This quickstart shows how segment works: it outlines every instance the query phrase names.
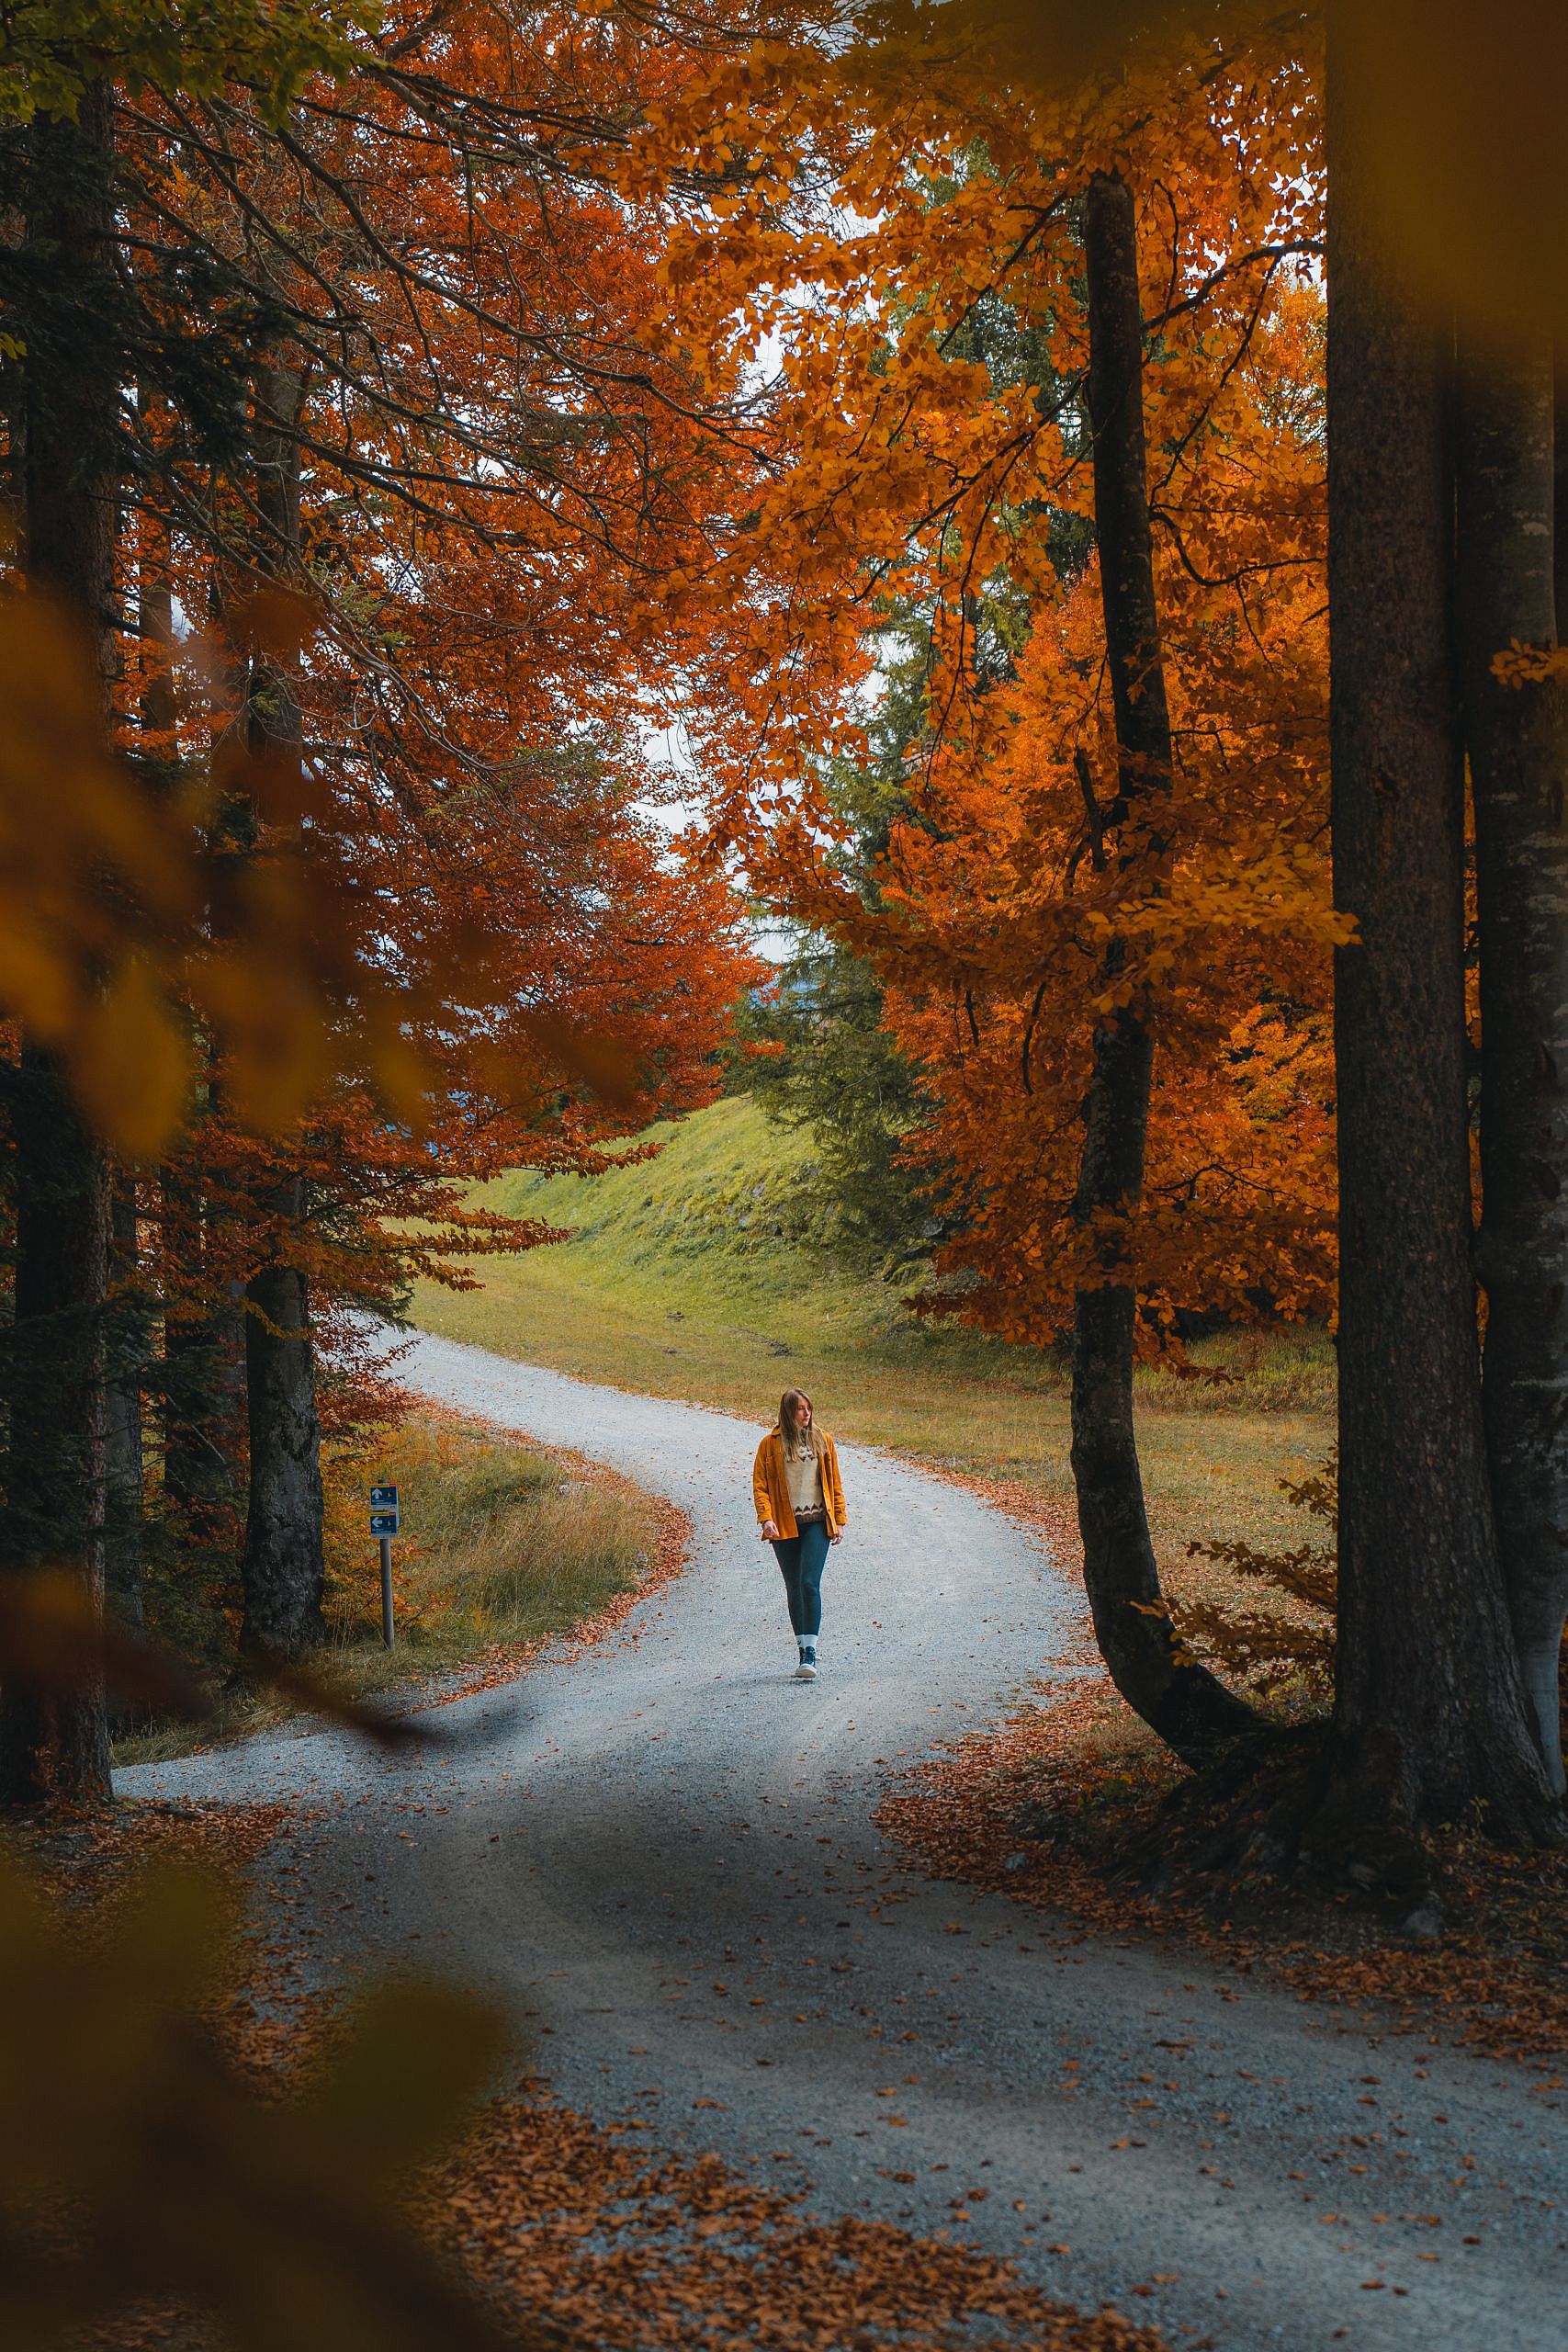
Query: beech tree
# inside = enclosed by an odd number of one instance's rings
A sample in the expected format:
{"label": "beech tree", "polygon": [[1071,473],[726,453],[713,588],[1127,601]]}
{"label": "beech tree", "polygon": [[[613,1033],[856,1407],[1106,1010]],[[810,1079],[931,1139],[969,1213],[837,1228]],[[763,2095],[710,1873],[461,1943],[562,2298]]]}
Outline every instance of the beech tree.
{"label": "beech tree", "polygon": [[[8,1345],[6,1489],[12,1569],[62,1568],[81,1580],[96,1607],[103,1600],[104,1324],[110,1249],[108,1157],[72,1094],[56,1051],[26,1035],[9,1089],[16,1192],[14,1319]],[[98,78],[84,88],[74,119],[36,119],[25,137],[26,267],[42,297],[33,307],[20,424],[24,552],[28,588],[61,604],[85,637],[98,717],[107,727],[112,660],[112,504],[116,484],[112,319],[118,301],[113,264],[113,106],[109,85]],[[89,1677],[74,1690],[51,1694],[10,1678],[0,1687],[0,1804],[17,1807],[51,1797],[96,1803],[109,1793],[107,1719],[102,1687]],[[64,307],[70,303],[92,324],[85,337]]]}
{"label": "beech tree", "polygon": [[[250,1507],[243,1563],[248,1647],[292,1651],[321,1629],[319,1340],[350,1303],[395,1311],[412,1271],[461,1280],[452,1252],[540,1239],[538,1227],[465,1207],[464,1182],[510,1164],[598,1165],[602,1138],[712,1092],[727,1010],[750,971],[721,876],[699,873],[635,803],[658,790],[637,741],[649,708],[637,662],[660,663],[660,612],[642,586],[728,473],[689,380],[637,340],[658,243],[593,175],[595,153],[614,154],[642,62],[616,30],[465,15],[458,37],[413,9],[405,26],[341,42],[288,15],[299,52],[207,53],[184,83],[140,56],[118,107],[117,178],[92,172],[103,300],[87,305],[96,369],[77,369],[53,444],[12,433],[13,461],[41,464],[55,503],[84,485],[96,538],[93,614],[141,616],[96,662],[123,674],[110,720],[141,761],[141,780],[97,764],[67,810],[59,863],[69,887],[23,914],[64,1064],[30,1044],[16,1085],[48,1118],[13,1124],[23,1216],[17,1334],[35,1317],[28,1273],[61,1237],[33,1208],[72,1167],[70,1119],[106,1200],[95,1122],[161,1170],[123,1183],[115,1282],[164,1303],[163,1355],[146,1363],[152,1317],[112,1365],[118,1456],[111,1482],[101,1442],[107,1231],[71,1214],[91,1267],[85,1379],[72,1390],[68,1351],[49,1357],[49,1430],[76,1482],[64,1487],[39,1454],[39,1496],[79,1502],[95,1589],[112,1482],[115,1526],[134,1532],[148,1475],[138,1410],[144,1387],[160,1395],[162,1497],[194,1521],[197,1573],[222,1590],[210,1466],[231,1461]],[[50,278],[41,238],[8,265],[14,321],[27,298],[26,402],[51,393]],[[32,1543],[22,1396],[6,1498],[19,1564],[72,1554],[72,1530]],[[5,1694],[32,1794],[55,1770],[20,1684]],[[103,966],[102,1017],[74,978],[75,923]],[[277,640],[278,607],[312,615],[310,647]],[[106,431],[67,447],[89,387]],[[202,1080],[185,1136],[175,1133],[190,1069]],[[50,519],[40,508],[36,576],[49,577]],[[430,40],[457,79],[418,70]],[[56,584],[80,603],[82,566]],[[250,1442],[228,1427],[239,1395]]]}
{"label": "beech tree", "polygon": [[[259,1204],[272,1248],[249,1276],[243,1299],[248,1476],[247,1510],[241,1572],[243,1600],[241,1645],[243,1653],[292,1657],[324,1636],[323,1494],[311,1300],[308,1278],[299,1261],[306,1207],[304,1175],[288,1168],[278,1170]],[[295,354],[274,352],[258,374],[254,505],[258,528],[255,578],[294,584],[300,560],[300,433],[306,392],[304,372]],[[254,646],[238,722],[246,734],[247,764],[265,773],[281,806],[307,807],[303,716],[287,648]],[[253,808],[244,820],[253,831],[261,820]]]}
{"label": "beech tree", "polygon": [[1486,1300],[1483,1391],[1487,1447],[1507,1597],[1526,1690],[1551,1787],[1563,1791],[1559,1659],[1568,1598],[1568,684],[1555,658],[1559,625],[1554,575],[1558,528],[1552,355],[1548,342],[1522,321],[1514,348],[1467,338],[1460,371],[1456,572],[1466,737],[1473,794],[1480,962],[1482,1213],[1475,1262]]}
{"label": "beech tree", "polygon": [[1338,1647],[1328,1809],[1425,1825],[1455,1820],[1480,1800],[1499,1834],[1529,1839],[1551,1821],[1546,1775],[1526,1712],[1504,1589],[1482,1418],[1464,1068],[1462,760],[1449,622],[1452,513],[1442,330],[1404,268],[1368,187],[1368,153],[1379,131],[1374,95],[1331,54],[1328,167],[1328,423],[1333,825],[1336,900],[1358,926],[1336,959],[1336,1030],[1340,1192]]}
{"label": "beech tree", "polygon": [[[1491,1160],[1501,1317],[1483,1431],[1464,1076],[1462,750],[1449,609],[1455,494],[1441,433],[1455,301],[1495,358],[1499,300],[1515,302],[1525,266],[1551,268],[1541,219],[1525,220],[1500,99],[1522,53],[1513,20],[1496,56],[1471,26],[1450,54],[1393,1],[1331,11],[1337,59],[1330,387],[1335,899],[1316,935],[1339,948],[1336,982],[1342,1295],[1341,1690],[1326,1752],[1325,1825],[1382,1813],[1419,1830],[1478,1804],[1501,1837],[1557,1833],[1531,1721],[1555,1769],[1556,1504],[1540,1437],[1555,1396],[1555,1327],[1538,1314],[1525,1351],[1506,1291],[1551,1306],[1562,1268],[1553,1196],[1555,1020],[1555,849],[1522,899],[1524,810],[1485,816],[1482,994],[1494,1007]],[[753,58],[747,77],[719,74],[709,124],[686,128],[694,151],[746,153],[761,190],[778,185],[781,145],[803,159],[797,242],[773,231],[763,194],[673,264],[674,283],[714,325],[754,270],[758,318],[792,356],[801,449],[763,515],[762,532],[796,499],[802,555],[787,623],[793,714],[830,708],[879,590],[925,560],[949,633],[932,688],[932,737],[960,739],[918,762],[950,776],[1004,730],[965,704],[963,616],[1000,572],[1027,605],[1039,578],[1014,518],[1059,502],[1074,453],[1040,466],[1052,419],[975,376],[964,322],[1002,277],[1015,306],[1060,228],[1039,160],[1066,158],[1057,194],[1165,141],[1157,183],[1174,210],[1189,185],[1217,189],[1213,158],[1228,131],[1259,160],[1214,208],[1207,254],[1176,258],[1150,329],[1163,340],[1239,267],[1275,267],[1315,201],[1314,92],[1268,103],[1316,62],[1308,21],[1194,0],[1173,44],[1168,12],[1055,9],[1038,51],[1021,55],[1025,18],[1005,0],[871,18],[862,51]],[[995,1161],[1008,1129],[1000,1054],[984,1034],[998,962],[987,925],[998,859],[1051,804],[1020,761],[1013,805],[984,818],[993,862],[964,865],[977,909],[932,881],[955,843],[952,794],[895,843],[903,893],[942,911],[919,949],[896,919],[882,930],[891,1018],[932,1068],[959,1067],[968,1128],[944,1122],[940,1150],[957,1168]],[[1031,1336],[1050,1331],[1050,1260],[1077,1263],[1049,1216],[1023,1222],[1023,1150],[1015,1178],[974,1184],[975,1228],[942,1252],[972,1278],[955,1310]],[[871,933],[809,852],[821,808],[781,774],[794,742],[773,697],[766,720],[774,752],[750,820],[720,801],[721,837],[744,839],[784,900],[863,948]],[[1521,736],[1556,671],[1533,582],[1483,592],[1466,688],[1478,740]],[[1150,434],[1151,510],[1193,583],[1230,582],[1245,609],[1253,551],[1234,565],[1170,508],[1170,473],[1193,444],[1187,425]],[[1045,962],[1014,1029],[1015,1076],[1038,1087],[1041,1031],[1071,992]],[[1126,1045],[1124,1100],[1141,1095],[1138,976],[1116,976],[1095,1008]],[[825,335],[799,327],[779,294],[796,254],[796,286],[825,285],[844,307]],[[828,168],[869,231],[833,253],[813,178]],[[989,159],[1000,197],[989,243],[976,220],[959,124]],[[1514,527],[1538,533],[1542,511],[1538,445],[1515,456]],[[1068,873],[1111,857],[1085,745],[1086,832]],[[1506,266],[1491,283],[1466,206],[1510,228]],[[1487,172],[1470,172],[1459,54],[1478,92]],[[914,231],[910,152],[929,156],[931,230]],[[1257,1205],[1258,1258],[1280,1246],[1279,1192]],[[1224,389],[1238,363],[1212,346],[1185,359]],[[1147,943],[1166,916],[1154,903],[1109,931]],[[1282,1295],[1310,1297],[1301,1253],[1277,1261]],[[1489,523],[1472,479],[1460,562]],[[952,1005],[910,1013],[937,971],[953,981]],[[1125,1199],[1138,1153],[1130,1119],[1113,1189]],[[1275,495],[1276,563],[1316,560],[1292,547]],[[1540,1700],[1527,1718],[1517,1653],[1524,1645]],[[1498,662],[1515,619],[1538,653]],[[1246,251],[1240,224],[1263,188],[1263,215]],[[1533,1114],[1537,1175],[1520,1159]]]}
{"label": "beech tree", "polygon": [[[1197,1764],[1256,1725],[1250,1710],[1181,1650],[1163,1602],[1147,1519],[1133,1418],[1137,1291],[1122,1255],[1124,1227],[1141,1204],[1156,1035],[1151,1008],[1134,998],[1098,1016],[1074,1216],[1095,1230],[1102,1280],[1080,1276],[1073,1308],[1072,1460],[1088,1590],[1099,1645],[1120,1690],[1181,1758]],[[1144,860],[1155,888],[1165,858],[1174,759],[1155,588],[1144,413],[1144,334],[1134,198],[1124,176],[1101,170],[1091,178],[1083,204],[1089,346],[1088,412],[1093,444],[1094,519],[1119,763],[1113,798],[1092,815],[1097,859],[1116,853]],[[1123,943],[1111,940],[1100,978],[1112,991],[1126,962]]]}
{"label": "beech tree", "polygon": [[[1322,1072],[1326,942],[1334,931],[1321,846],[1323,639],[1310,588],[1321,555],[1311,452],[1296,410],[1311,393],[1310,303],[1290,308],[1281,264],[1311,244],[1311,165],[1294,196],[1274,187],[1280,129],[1257,119],[1257,85],[1241,71],[1156,110],[1145,85],[1064,96],[1041,118],[961,80],[850,92],[812,138],[874,224],[831,258],[808,189],[795,248],[761,225],[676,253],[671,276],[716,328],[755,267],[757,311],[787,353],[778,403],[782,450],[755,537],[792,593],[750,622],[773,638],[743,787],[719,802],[718,823],[771,895],[871,959],[886,983],[886,1020],[920,1071],[928,1117],[904,1151],[937,1177],[957,1230],[937,1250],[938,1275],[964,1277],[921,1304],[1023,1340],[1074,1334],[1073,1465],[1097,1636],[1122,1693],[1192,1763],[1258,1727],[1250,1711],[1185,1653],[1166,1615],[1146,1520],[1134,1423],[1134,1363],[1168,1347],[1181,1305],[1327,1302],[1329,1170],[1309,1078]],[[837,811],[795,747],[814,718],[831,741],[833,677],[863,694],[867,662],[898,656],[919,622],[927,695],[868,891],[817,846]],[[744,92],[759,172],[807,101],[784,70],[769,116]],[[1179,778],[1157,599],[1179,610]],[[1157,190],[1158,243],[1141,268],[1134,173]],[[786,312],[777,292],[785,271],[830,288]],[[1159,338],[1154,429],[1145,433],[1145,344]],[[1156,1199],[1145,1195],[1157,1070]],[[1163,290],[1145,326],[1144,283]]]}

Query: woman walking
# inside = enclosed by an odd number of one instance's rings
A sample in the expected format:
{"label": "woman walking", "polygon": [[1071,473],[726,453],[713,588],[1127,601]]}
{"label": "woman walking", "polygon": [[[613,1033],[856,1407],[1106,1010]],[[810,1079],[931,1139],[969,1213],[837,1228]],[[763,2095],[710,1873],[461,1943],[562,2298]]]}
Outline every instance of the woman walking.
{"label": "woman walking", "polygon": [[777,1423],[759,1445],[753,1464],[753,1495],[762,1539],[772,1543],[784,1577],[790,1619],[798,1646],[797,1679],[816,1679],[821,1614],[820,1580],[829,1544],[840,1542],[847,1516],[836,1451],[831,1436],[815,1425],[810,1397],[796,1388],[784,1393]]}

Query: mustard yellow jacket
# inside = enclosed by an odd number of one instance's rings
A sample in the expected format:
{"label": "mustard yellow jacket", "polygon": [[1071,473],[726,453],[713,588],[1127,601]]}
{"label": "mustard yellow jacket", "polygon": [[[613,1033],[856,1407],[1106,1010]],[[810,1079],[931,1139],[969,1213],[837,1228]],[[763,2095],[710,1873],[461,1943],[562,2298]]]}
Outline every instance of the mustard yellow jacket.
{"label": "mustard yellow jacket", "polygon": [[[753,1466],[753,1493],[759,1524],[774,1523],[785,1540],[797,1536],[799,1531],[790,1503],[785,1475],[782,1430],[776,1425],[759,1444]],[[827,1528],[830,1535],[837,1535],[846,1523],[847,1513],[834,1441],[827,1431],[818,1429],[819,1458]]]}

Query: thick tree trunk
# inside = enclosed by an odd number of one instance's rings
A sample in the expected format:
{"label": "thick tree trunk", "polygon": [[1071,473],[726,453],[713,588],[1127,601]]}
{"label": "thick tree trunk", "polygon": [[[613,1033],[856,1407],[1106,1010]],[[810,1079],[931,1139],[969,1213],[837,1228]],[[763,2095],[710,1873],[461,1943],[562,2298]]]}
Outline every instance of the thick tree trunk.
{"label": "thick tree trunk", "polygon": [[[103,1600],[104,1385],[102,1373],[109,1193],[105,1152],[78,1114],[54,1056],[30,1045],[25,1047],[12,1101],[17,1196],[15,1322],[11,1349],[7,1566],[13,1573],[61,1568],[83,1579],[96,1611]],[[9,1682],[0,1691],[0,1806],[22,1807],[52,1800],[93,1804],[110,1795],[107,1713],[102,1685],[91,1680],[63,1691]]]}
{"label": "thick tree trunk", "polygon": [[[96,1611],[103,1600],[104,1321],[108,1264],[108,1175],[105,1149],[78,1116],[53,1054],[26,1044],[16,1094],[16,1295],[8,1484],[14,1568],[57,1566],[82,1578]],[[96,650],[107,719],[111,633],[115,377],[92,339],[110,299],[113,220],[110,93],[101,82],[86,88],[75,124],[39,119],[30,132],[28,235],[89,326],[78,344],[70,338],[62,311],[29,323],[23,397],[23,483],[28,583],[77,614]],[[0,1804],[21,1806],[58,1796],[79,1804],[110,1795],[106,1707],[101,1683],[52,1692],[12,1683],[0,1691]]]}
{"label": "thick tree trunk", "polygon": [[[165,1306],[162,1415],[164,1497],[175,1544],[181,1551],[204,1554],[236,1551],[243,1493],[243,1441],[245,1419],[243,1289],[225,1283],[196,1307]],[[180,1189],[167,1175],[164,1180],[165,1231],[191,1235],[186,1278],[197,1295],[209,1256],[202,1211],[172,1213],[168,1204]]]}
{"label": "thick tree trunk", "polygon": [[[289,1657],[324,1637],[322,1523],[323,1508],[313,1344],[307,1284],[303,1274],[282,1257],[254,1273],[246,1291],[246,1359],[251,1453],[250,1490],[243,1566],[244,1605],[242,1646],[249,1652]],[[294,1179],[276,1206],[298,1225],[304,1211],[303,1181]]]}
{"label": "thick tree trunk", "polygon": [[1552,527],[1553,565],[1554,638],[1560,645],[1568,640],[1568,356],[1560,348],[1555,354],[1554,379],[1553,457],[1554,489]]}
{"label": "thick tree trunk", "polygon": [[1474,801],[1481,956],[1483,1219],[1476,1263],[1488,1298],[1483,1378],[1484,1421],[1504,1577],[1525,1687],[1551,1787],[1563,1790],[1558,1657],[1568,1602],[1568,690],[1556,679],[1505,685],[1493,674],[1493,658],[1515,644],[1546,650],[1555,642],[1553,380],[1551,348],[1544,341],[1528,351],[1488,348],[1463,356],[1459,404],[1458,598],[1467,735]]}
{"label": "thick tree trunk", "polygon": [[151,1314],[141,1279],[135,1181],[122,1175],[111,1190],[108,1244],[110,1298],[105,1418],[105,1587],[107,1606],[122,1623],[140,1629],[144,1620],[143,1572],[144,1469],[142,1382],[149,1353]]}
{"label": "thick tree trunk", "polygon": [[[236,1557],[243,1487],[243,1442],[244,1400],[243,1285],[220,1272],[215,1261],[208,1204],[178,1170],[165,1170],[159,1183],[164,1260],[181,1268],[181,1295],[164,1301],[161,1418],[164,1521],[176,1553],[204,1555],[209,1579],[215,1552]],[[152,772],[171,786],[178,780],[176,695],[166,660],[175,646],[172,535],[166,517],[145,514],[140,560],[140,628],[153,659],[140,713]],[[207,1103],[215,1108],[216,1084],[209,1069]]]}
{"label": "thick tree trunk", "polygon": [[1481,1415],[1464,1066],[1461,784],[1447,605],[1452,504],[1438,338],[1383,247],[1361,157],[1377,127],[1356,118],[1357,93],[1342,85],[1330,41],[1328,385],[1334,869],[1337,902],[1359,925],[1336,964],[1340,1217],[1338,1669],[1325,1817],[1374,1815],[1413,1826],[1454,1823],[1481,1800],[1497,1834],[1522,1840],[1551,1832],[1555,1814],[1524,1706],[1495,1534]]}
{"label": "thick tree trunk", "polygon": [[[1072,1464],[1089,1593],[1099,1645],[1120,1692],[1184,1760],[1200,1765],[1230,1741],[1258,1729],[1257,1717],[1201,1665],[1185,1662],[1164,1606],[1147,1521],[1133,1415],[1136,1294],[1112,1242],[1100,1253],[1106,1279],[1082,1282],[1076,1295],[1072,1361]],[[1158,860],[1158,802],[1170,789],[1171,743],[1154,584],[1143,407],[1143,334],[1134,198],[1124,180],[1103,173],[1093,179],[1085,203],[1096,526],[1120,759],[1118,797],[1104,818],[1108,830],[1140,823],[1145,838],[1126,847],[1126,856]],[[1146,1010],[1132,1006],[1102,1022],[1096,1035],[1075,1215],[1085,1224],[1105,1215],[1131,1220],[1141,1199],[1155,1047]]]}
{"label": "thick tree trunk", "polygon": [[[245,1601],[242,1645],[250,1651],[290,1656],[323,1636],[323,1510],[313,1340],[306,1275],[288,1257],[288,1243],[300,1232],[306,1212],[305,1182],[297,1174],[285,1180],[270,1207],[276,1221],[278,1255],[253,1276],[246,1292],[245,1351],[250,1451],[250,1498],[243,1569]],[[271,423],[260,433],[256,503],[268,536],[258,552],[262,567],[287,578],[299,548],[299,452],[296,428],[304,395],[299,369],[280,363],[263,372],[258,383],[258,408]],[[246,697],[252,753],[271,764],[303,761],[303,723],[295,683],[280,662],[254,661]]]}

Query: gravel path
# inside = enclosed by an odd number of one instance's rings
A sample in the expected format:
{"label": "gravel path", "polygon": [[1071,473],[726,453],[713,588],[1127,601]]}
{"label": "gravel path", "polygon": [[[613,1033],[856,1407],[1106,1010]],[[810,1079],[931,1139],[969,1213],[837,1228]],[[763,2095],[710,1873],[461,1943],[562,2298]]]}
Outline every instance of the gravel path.
{"label": "gravel path", "polygon": [[404,1954],[499,1991],[536,2035],[536,2060],[566,2101],[603,2116],[640,2114],[662,2144],[706,2148],[814,2191],[811,2205],[945,2227],[1018,2257],[1026,2275],[1084,2307],[1105,2301],[1219,2348],[1417,2347],[1427,2352],[1562,2352],[1568,2340],[1568,2160],[1560,2099],[1514,2067],[1369,2031],[1350,2018],[1152,1946],[1093,1943],[1068,1924],[905,1873],[869,1822],[885,1767],[999,1714],[1080,1621],[1081,1600],[1031,1534],[971,1497],[882,1454],[842,1449],[852,1531],[829,1559],[822,1679],[797,1685],[777,1571],[754,1532],[748,1473],[758,1430],[708,1410],[600,1387],[425,1337],[400,1368],[419,1391],[625,1468],[690,1512],[695,1538],[688,1574],[637,1610],[624,1637],[441,1712],[451,1747],[390,1763],[333,1734],[309,1733],[123,1774],[120,1785],[147,1794],[308,1798],[316,1816],[290,1838],[299,1919],[326,1973]]}

